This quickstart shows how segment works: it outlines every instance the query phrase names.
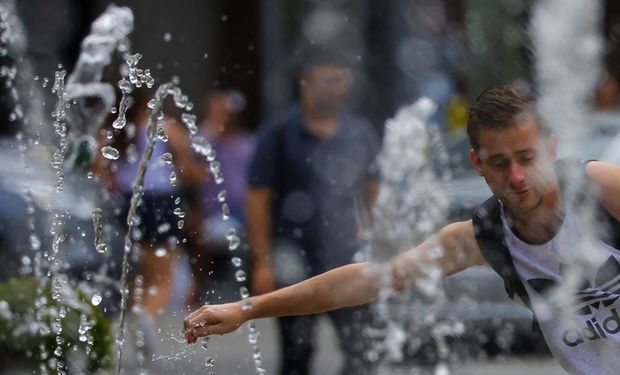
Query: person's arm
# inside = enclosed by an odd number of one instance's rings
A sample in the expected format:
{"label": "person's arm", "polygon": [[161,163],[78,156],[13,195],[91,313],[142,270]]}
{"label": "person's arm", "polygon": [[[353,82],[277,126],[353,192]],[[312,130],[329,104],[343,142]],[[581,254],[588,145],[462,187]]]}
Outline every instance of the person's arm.
{"label": "person's arm", "polygon": [[372,209],[378,197],[380,188],[380,182],[377,180],[372,180],[367,182],[364,186],[364,192],[363,190],[365,208],[368,213],[372,213]]}
{"label": "person's arm", "polygon": [[604,206],[607,210],[616,220],[620,221],[620,167],[609,163],[597,161],[592,161],[587,164],[586,171],[588,175],[600,188],[601,199]]}
{"label": "person's arm", "polygon": [[268,187],[253,187],[248,190],[246,208],[247,234],[252,256],[252,288],[255,293],[261,294],[273,291],[276,287],[276,281],[269,257],[271,246],[271,208],[273,196],[273,190]]}
{"label": "person's arm", "polygon": [[[241,301],[222,305],[203,306],[186,317],[184,321],[184,330],[188,343],[194,343],[198,337],[214,334],[224,334],[232,331],[248,320],[259,318],[296,315],[315,314],[340,308],[368,303],[377,297],[380,289],[382,268],[378,264],[368,263],[358,263],[340,267],[294,285],[263,295],[250,298],[253,307],[243,311]],[[392,288],[397,291],[414,285],[417,279],[423,278],[431,267],[437,267],[445,277],[471,266],[485,263],[475,240],[472,220],[450,224],[443,228],[433,240],[427,240],[415,248],[397,256],[391,260]]]}

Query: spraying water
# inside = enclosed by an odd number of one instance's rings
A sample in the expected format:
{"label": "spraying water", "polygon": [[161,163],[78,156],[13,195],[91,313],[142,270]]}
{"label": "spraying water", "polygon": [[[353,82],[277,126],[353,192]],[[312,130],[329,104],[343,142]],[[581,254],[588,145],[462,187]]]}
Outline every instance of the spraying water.
{"label": "spraying water", "polygon": [[[536,57],[536,71],[541,93],[538,104],[541,117],[560,138],[569,155],[580,155],[580,149],[584,147],[583,140],[588,138],[590,134],[588,111],[594,92],[595,86],[602,73],[601,57],[603,48],[603,40],[599,29],[602,16],[601,4],[595,2],[547,0],[537,3],[531,25],[531,31]],[[565,326],[574,326],[574,315],[571,308],[573,304],[573,292],[584,275],[585,270],[590,269],[604,261],[597,252],[592,251],[589,242],[595,227],[600,224],[594,221],[592,204],[579,204],[579,187],[584,186],[584,176],[577,170],[569,171],[569,183],[564,195],[567,207],[579,210],[580,214],[589,226],[581,233],[575,233],[573,245],[567,249],[576,248],[581,250],[564,252],[562,260],[569,266],[566,278],[555,297],[558,303],[566,308],[561,310]]]}

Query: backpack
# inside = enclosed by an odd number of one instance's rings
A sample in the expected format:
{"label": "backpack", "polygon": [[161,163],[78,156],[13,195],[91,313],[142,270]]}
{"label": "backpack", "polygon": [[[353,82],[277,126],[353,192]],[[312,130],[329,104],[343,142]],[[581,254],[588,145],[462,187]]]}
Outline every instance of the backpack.
{"label": "backpack", "polygon": [[[492,196],[474,210],[473,221],[475,237],[484,259],[503,280],[505,289],[510,299],[514,299],[515,294],[520,297],[527,307],[532,311],[531,302],[525,288],[520,279],[505,241],[504,232],[501,219],[501,205],[498,198]],[[587,163],[572,159],[564,159],[556,162],[554,166],[561,190],[565,190],[567,185],[566,176],[568,175],[567,171],[577,169],[582,174],[580,180],[584,185],[577,188],[576,203],[577,207],[585,202],[587,197],[593,197],[596,211],[595,216],[601,223],[605,223],[605,236],[601,235],[599,239],[616,249],[620,249],[620,223],[611,216],[602,205],[594,186],[590,182],[585,173],[585,167]],[[533,330],[538,332],[539,326],[534,316]]]}

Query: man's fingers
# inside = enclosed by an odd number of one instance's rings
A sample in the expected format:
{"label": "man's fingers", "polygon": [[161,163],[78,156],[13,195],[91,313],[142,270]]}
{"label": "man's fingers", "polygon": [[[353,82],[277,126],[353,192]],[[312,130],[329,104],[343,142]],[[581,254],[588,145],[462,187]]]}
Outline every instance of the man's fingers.
{"label": "man's fingers", "polygon": [[208,335],[217,334],[219,328],[216,324],[216,326],[206,325],[208,326],[201,326],[187,329],[185,332],[185,336],[188,343],[192,343],[196,342],[199,337],[210,336]]}
{"label": "man's fingers", "polygon": [[189,327],[190,325],[191,320],[196,317],[196,315],[200,314],[202,307],[192,312],[187,316],[185,318],[183,322],[185,328]]}
{"label": "man's fingers", "polygon": [[207,325],[209,326],[204,326],[195,328],[192,334],[196,337],[201,337],[211,335],[217,333],[217,326]]}

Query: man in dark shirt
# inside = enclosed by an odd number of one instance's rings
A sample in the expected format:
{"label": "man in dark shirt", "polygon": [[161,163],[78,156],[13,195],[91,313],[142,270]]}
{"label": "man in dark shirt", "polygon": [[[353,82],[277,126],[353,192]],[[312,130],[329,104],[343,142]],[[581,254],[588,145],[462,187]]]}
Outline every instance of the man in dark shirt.
{"label": "man in dark shirt", "polygon": [[[361,249],[359,218],[366,217],[378,191],[378,173],[375,162],[380,147],[375,132],[368,122],[345,112],[344,105],[352,83],[352,73],[345,56],[338,52],[326,49],[314,49],[305,56],[299,80],[301,102],[274,118],[262,131],[250,169],[247,215],[249,241],[252,249],[252,285],[256,294],[266,293],[293,281],[290,277],[292,265],[280,264],[275,259],[286,249],[299,259],[303,259],[301,272],[294,272],[293,278],[312,276],[354,261],[355,254]],[[372,369],[366,352],[370,349],[370,340],[362,338],[365,325],[373,320],[368,305],[357,308],[338,310],[328,314],[336,328],[346,359],[342,374],[364,374]],[[279,318],[283,351],[281,374],[307,374],[312,350],[312,335],[315,316]]]}

